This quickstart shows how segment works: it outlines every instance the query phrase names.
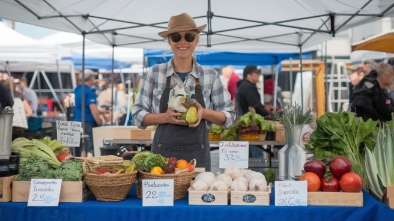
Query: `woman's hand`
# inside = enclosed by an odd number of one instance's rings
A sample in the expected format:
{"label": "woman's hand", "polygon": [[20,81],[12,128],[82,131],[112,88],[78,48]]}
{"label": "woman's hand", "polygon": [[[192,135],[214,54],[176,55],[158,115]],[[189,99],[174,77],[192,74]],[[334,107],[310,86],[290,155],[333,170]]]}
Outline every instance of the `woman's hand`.
{"label": "woman's hand", "polygon": [[189,127],[197,127],[202,119],[205,108],[202,107],[201,104],[200,104],[196,101],[194,105],[197,107],[198,113],[198,119],[197,123],[189,125]]}
{"label": "woman's hand", "polygon": [[176,112],[170,108],[168,108],[166,112],[166,122],[172,124],[187,125],[187,122],[184,120],[179,119],[181,118],[181,113],[177,112]]}

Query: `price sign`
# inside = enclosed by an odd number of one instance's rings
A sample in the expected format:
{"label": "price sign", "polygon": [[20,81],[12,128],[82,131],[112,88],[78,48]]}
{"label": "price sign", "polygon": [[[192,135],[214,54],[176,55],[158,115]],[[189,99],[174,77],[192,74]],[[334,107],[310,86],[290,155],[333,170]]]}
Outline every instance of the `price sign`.
{"label": "price sign", "polygon": [[307,206],[307,181],[305,180],[303,181],[275,181],[275,206]]}
{"label": "price sign", "polygon": [[219,168],[226,168],[230,166],[230,165],[234,165],[238,167],[239,168],[248,168],[249,150],[249,142],[242,141],[222,141],[220,142],[219,143]]}
{"label": "price sign", "polygon": [[78,147],[80,146],[81,128],[81,122],[69,121],[56,121],[57,135],[57,140],[61,141],[65,146],[74,147]]}
{"label": "price sign", "polygon": [[58,206],[59,202],[62,179],[31,179],[30,189],[28,201],[28,206]]}
{"label": "price sign", "polygon": [[142,200],[143,206],[173,206],[174,204],[174,180],[172,179],[143,179],[142,182]]}

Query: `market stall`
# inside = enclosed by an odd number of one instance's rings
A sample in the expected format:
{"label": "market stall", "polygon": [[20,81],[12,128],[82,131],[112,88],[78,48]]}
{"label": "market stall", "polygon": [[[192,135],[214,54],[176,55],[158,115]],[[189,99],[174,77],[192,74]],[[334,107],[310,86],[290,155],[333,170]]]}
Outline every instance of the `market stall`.
{"label": "market stall", "polygon": [[238,221],[243,219],[256,220],[298,220],[309,221],[340,220],[357,221],[364,220],[385,221],[392,220],[394,216],[394,211],[385,205],[377,201],[365,192],[363,192],[364,207],[313,206],[283,207],[274,206],[275,199],[272,194],[270,206],[206,206],[188,205],[188,199],[178,200],[174,202],[174,206],[168,207],[143,207],[141,199],[136,198],[136,191],[134,187],[125,200],[120,202],[100,202],[93,199],[89,199],[82,203],[60,203],[58,207],[27,207],[26,203],[1,203],[0,220],[13,220],[17,221],[54,220],[80,221],[115,220],[121,221],[138,220],[150,221],[163,220],[177,220],[200,221],[219,220]]}

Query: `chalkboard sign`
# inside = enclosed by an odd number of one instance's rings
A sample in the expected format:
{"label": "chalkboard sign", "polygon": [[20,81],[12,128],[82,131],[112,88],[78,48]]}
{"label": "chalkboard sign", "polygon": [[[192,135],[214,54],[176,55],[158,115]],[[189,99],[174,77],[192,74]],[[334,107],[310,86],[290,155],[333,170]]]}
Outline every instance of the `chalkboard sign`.
{"label": "chalkboard sign", "polygon": [[238,167],[239,168],[248,168],[249,158],[249,142],[242,141],[223,141],[219,142],[219,168],[226,168],[232,165],[234,165]]}
{"label": "chalkboard sign", "polygon": [[78,147],[80,146],[81,128],[81,122],[71,121],[56,121],[57,136],[57,140],[61,141],[65,146],[72,147]]}

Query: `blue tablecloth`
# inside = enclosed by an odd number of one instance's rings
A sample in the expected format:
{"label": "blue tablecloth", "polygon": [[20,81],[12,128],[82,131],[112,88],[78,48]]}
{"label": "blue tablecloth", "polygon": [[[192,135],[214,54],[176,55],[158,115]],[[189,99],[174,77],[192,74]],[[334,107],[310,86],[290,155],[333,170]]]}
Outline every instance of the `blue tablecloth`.
{"label": "blue tablecloth", "polygon": [[372,198],[368,193],[364,192],[364,207],[346,207],[324,206],[288,207],[274,207],[274,194],[272,194],[270,206],[196,206],[188,205],[188,199],[174,201],[174,207],[142,207],[142,200],[135,197],[135,188],[133,188],[126,200],[119,202],[101,202],[97,201],[93,198],[81,203],[60,203],[58,207],[27,207],[27,203],[0,203],[0,221],[99,221],[103,220],[110,221],[133,221],[137,220],[152,221],[164,220],[179,221],[207,221],[211,220],[218,221],[269,220],[282,220],[325,221],[349,221],[354,220],[359,221],[363,220],[370,221],[394,221],[394,210],[379,202]]}

